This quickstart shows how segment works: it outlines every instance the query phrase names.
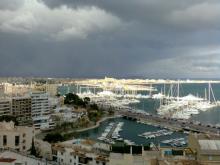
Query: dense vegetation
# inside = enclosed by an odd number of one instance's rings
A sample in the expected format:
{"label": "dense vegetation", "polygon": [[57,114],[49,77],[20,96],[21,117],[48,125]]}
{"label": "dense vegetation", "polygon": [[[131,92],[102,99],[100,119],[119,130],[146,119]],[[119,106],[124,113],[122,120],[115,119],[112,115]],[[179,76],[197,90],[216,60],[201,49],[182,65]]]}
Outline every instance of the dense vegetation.
{"label": "dense vegetation", "polygon": [[9,115],[2,115],[4,116],[0,116],[0,122],[4,121],[8,122],[13,121],[15,125],[18,125],[18,121],[17,121],[16,117]]}
{"label": "dense vegetation", "polygon": [[51,143],[55,143],[65,141],[73,137],[74,135],[74,137],[78,137],[78,133],[74,132],[73,132],[62,134],[58,132],[54,132],[56,133],[49,133],[45,136],[43,140],[48,142]]}
{"label": "dense vegetation", "polygon": [[64,104],[71,105],[75,106],[76,108],[78,107],[82,107],[87,109],[87,112],[89,120],[93,122],[97,122],[102,116],[103,115],[103,111],[99,109],[98,105],[94,103],[92,104],[90,104],[90,98],[88,97],[83,98],[85,99],[81,99],[78,95],[71,93],[69,93],[65,95]]}
{"label": "dense vegetation", "polygon": [[48,134],[44,137],[44,141],[46,141],[50,143],[54,143],[64,141],[65,140],[63,136],[59,133],[50,133]]}
{"label": "dense vegetation", "polygon": [[89,103],[87,102],[82,99],[77,95],[72,93],[69,93],[65,95],[64,104],[71,105],[79,106],[82,107],[86,107],[86,103],[87,104]]}
{"label": "dense vegetation", "polygon": [[37,151],[35,147],[34,140],[33,138],[32,140],[32,144],[30,150],[30,154],[37,157],[39,156],[39,152],[38,154]]}

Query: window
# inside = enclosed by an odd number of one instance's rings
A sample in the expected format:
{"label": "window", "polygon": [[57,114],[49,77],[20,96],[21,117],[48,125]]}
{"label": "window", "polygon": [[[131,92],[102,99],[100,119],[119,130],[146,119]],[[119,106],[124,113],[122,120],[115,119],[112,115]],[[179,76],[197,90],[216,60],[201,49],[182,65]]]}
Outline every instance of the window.
{"label": "window", "polygon": [[4,146],[7,145],[7,136],[5,134],[3,137],[3,144]]}
{"label": "window", "polygon": [[22,163],[15,163],[15,165],[22,165]]}
{"label": "window", "polygon": [[20,141],[20,137],[19,136],[15,136],[15,146],[19,146]]}

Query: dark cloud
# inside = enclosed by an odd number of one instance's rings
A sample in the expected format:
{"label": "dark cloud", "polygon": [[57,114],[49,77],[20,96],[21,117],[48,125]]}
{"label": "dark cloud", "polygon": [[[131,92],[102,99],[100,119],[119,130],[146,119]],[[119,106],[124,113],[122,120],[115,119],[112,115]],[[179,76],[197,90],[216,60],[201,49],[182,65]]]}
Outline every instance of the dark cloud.
{"label": "dark cloud", "polygon": [[182,77],[220,77],[218,64],[220,63],[219,52],[220,54],[219,39],[220,35],[219,28],[220,5],[219,1],[191,0],[180,1],[172,0],[123,0],[119,1],[115,0],[108,1],[92,0],[78,0],[74,1],[70,0],[16,0],[17,5],[4,1],[0,1],[0,67],[0,76],[37,76],[60,77],[98,77],[107,75],[121,77],[137,76],[146,77],[171,77],[175,78]]}

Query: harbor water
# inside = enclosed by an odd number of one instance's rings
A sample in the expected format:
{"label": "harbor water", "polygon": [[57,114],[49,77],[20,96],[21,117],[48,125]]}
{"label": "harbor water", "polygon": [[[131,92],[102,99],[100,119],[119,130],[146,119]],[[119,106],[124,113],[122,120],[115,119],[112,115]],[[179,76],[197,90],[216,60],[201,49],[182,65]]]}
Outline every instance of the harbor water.
{"label": "harbor water", "polygon": [[183,133],[179,132],[173,132],[173,134],[164,136],[160,136],[155,138],[149,139],[142,137],[137,136],[145,132],[151,132],[160,130],[164,129],[155,126],[139,123],[138,123],[135,121],[129,120],[122,118],[117,118],[115,119],[110,119],[106,121],[102,122],[102,123],[99,127],[89,130],[83,132],[79,134],[79,137],[82,138],[86,138],[93,139],[97,140],[101,135],[104,131],[108,124],[112,122],[123,122],[124,124],[120,133],[120,136],[121,138],[130,140],[136,144],[140,144],[139,145],[143,144],[148,144],[152,142],[155,144],[157,144],[161,143],[161,141],[169,139],[178,138],[184,137],[186,140],[187,142],[187,135]]}
{"label": "harbor water", "polygon": [[[132,141],[138,144],[146,144],[152,142],[156,144],[161,143],[161,141],[168,139],[184,137],[186,139],[187,135],[183,133],[178,132],[174,132],[174,133],[170,135],[155,137],[157,138],[147,139],[137,135],[147,132],[151,132],[162,129],[155,126],[138,123],[135,121],[131,121],[126,119],[120,118],[116,119],[110,119],[102,123],[99,127],[80,133],[80,138],[85,138],[96,139],[101,136],[101,135],[110,122],[124,122],[123,129],[120,133],[120,135],[123,139],[127,139]],[[202,123],[209,124],[220,124],[220,107],[215,107],[215,108],[202,112],[196,115],[192,115],[192,117],[188,120],[198,121]],[[204,99],[205,92],[205,88],[208,89],[208,84],[180,84],[180,97],[185,96],[189,94],[193,94],[194,96],[203,97]],[[131,107],[135,109],[143,110],[149,113],[156,114],[158,109],[160,105],[160,101],[159,100],[148,98],[150,99],[139,99],[140,103],[130,104]],[[76,93],[77,87],[73,85],[74,86],[62,86],[58,88],[59,93],[63,95],[67,93],[72,92]],[[220,84],[212,84],[212,87],[216,100],[220,100]],[[170,85],[159,84],[153,86],[157,89],[157,93],[164,90],[167,94],[169,92]],[[148,95],[148,93],[142,93],[140,94]],[[97,90],[101,92],[101,89]],[[83,91],[88,90],[87,88]]]}

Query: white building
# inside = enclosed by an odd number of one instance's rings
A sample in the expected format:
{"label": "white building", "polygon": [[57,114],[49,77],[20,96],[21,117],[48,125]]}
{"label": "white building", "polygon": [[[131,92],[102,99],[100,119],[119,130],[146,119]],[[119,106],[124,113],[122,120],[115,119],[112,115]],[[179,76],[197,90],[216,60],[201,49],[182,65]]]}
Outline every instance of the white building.
{"label": "white building", "polygon": [[77,120],[78,119],[75,115],[74,111],[73,113],[73,108],[67,107],[59,107],[55,109],[54,112],[56,113],[52,114],[60,118],[61,121],[69,122],[73,122]]}
{"label": "white building", "polygon": [[160,158],[160,152],[159,150],[155,148],[156,149],[150,150],[147,146],[147,148],[143,146],[129,146],[122,144],[117,144],[113,146],[109,157],[109,164],[112,165],[156,165],[156,161],[159,156]]}
{"label": "white building", "polygon": [[58,84],[46,84],[46,92],[51,96],[55,96],[57,94]]}
{"label": "white building", "polygon": [[29,89],[30,89],[29,86],[30,85],[17,84],[5,83],[3,84],[4,86],[4,94],[11,96],[23,96],[28,93]]}
{"label": "white building", "polygon": [[48,94],[43,92],[34,92],[36,93],[31,93],[32,105],[32,117],[34,124],[35,129],[49,129],[54,127],[54,123],[53,123],[51,118],[50,115],[50,109],[48,97]]}
{"label": "white building", "polygon": [[0,122],[0,149],[13,149],[19,151],[26,151],[30,149],[31,148],[32,140],[34,137],[34,131],[33,127],[21,126],[15,126],[13,122],[12,121],[10,122]]}
{"label": "white building", "polygon": [[6,115],[10,115],[11,111],[11,101],[9,100],[4,99],[0,99],[0,116]]}
{"label": "white building", "polygon": [[44,159],[39,159],[32,156],[27,155],[17,152],[10,150],[5,150],[1,152],[0,153],[0,165],[57,165],[57,163],[48,161]]}
{"label": "white building", "polygon": [[61,165],[82,165],[86,164],[91,165],[107,165],[108,163],[108,153],[110,149],[109,145],[101,143],[99,143],[89,140],[85,140],[77,139],[75,140],[61,143],[57,144],[52,148],[53,158],[55,160]]}

